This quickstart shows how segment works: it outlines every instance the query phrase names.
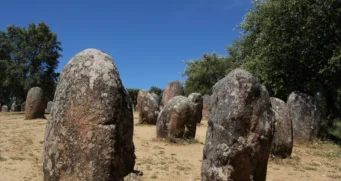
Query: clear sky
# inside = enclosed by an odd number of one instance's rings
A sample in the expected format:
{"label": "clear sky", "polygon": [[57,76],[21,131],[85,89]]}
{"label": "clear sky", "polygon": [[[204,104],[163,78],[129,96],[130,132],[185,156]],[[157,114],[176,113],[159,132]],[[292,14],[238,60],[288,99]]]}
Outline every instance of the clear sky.
{"label": "clear sky", "polygon": [[53,1],[45,0],[11,0],[0,3],[0,29],[5,30],[8,25],[26,26],[30,23],[37,23],[43,21],[48,24],[53,32],[57,33],[59,39],[62,43],[62,52],[63,57],[59,59],[60,63],[57,71],[60,72],[73,55],[87,48],[96,48],[104,51],[112,56],[118,69],[125,88],[141,88],[148,89],[152,86],[163,88],[172,80],[179,80],[184,81],[181,74],[185,69],[184,61],[200,58],[202,54],[215,52],[221,55],[227,55],[226,48],[235,38],[240,36],[238,30],[233,30],[241,21],[246,12],[252,8],[251,0],[91,0],[57,0]]}

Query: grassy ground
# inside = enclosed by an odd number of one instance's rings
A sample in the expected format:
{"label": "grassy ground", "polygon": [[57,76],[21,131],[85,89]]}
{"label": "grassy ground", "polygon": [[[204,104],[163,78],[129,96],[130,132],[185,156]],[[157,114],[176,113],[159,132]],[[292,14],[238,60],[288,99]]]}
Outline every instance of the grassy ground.
{"label": "grassy ground", "polygon": [[[125,180],[137,180],[141,181],[154,180],[171,181],[175,180],[182,181],[200,180],[200,171],[205,134],[206,134],[207,123],[204,119],[203,124],[198,125],[196,139],[182,142],[172,143],[166,140],[156,139],[155,126],[141,125],[135,124],[134,139],[137,159],[135,169],[140,170],[144,173],[142,177],[130,176]],[[32,120],[23,120],[23,113],[0,113],[0,180],[8,181],[43,180],[42,165],[42,160],[44,137],[46,122],[44,119]],[[267,180],[274,181],[287,181],[285,180],[298,181],[306,180],[313,181],[318,181],[341,180],[341,147],[327,142],[317,142],[306,144],[295,144],[294,150],[291,158],[285,160],[274,158],[270,158],[268,168]],[[135,121],[138,119],[135,114]]]}

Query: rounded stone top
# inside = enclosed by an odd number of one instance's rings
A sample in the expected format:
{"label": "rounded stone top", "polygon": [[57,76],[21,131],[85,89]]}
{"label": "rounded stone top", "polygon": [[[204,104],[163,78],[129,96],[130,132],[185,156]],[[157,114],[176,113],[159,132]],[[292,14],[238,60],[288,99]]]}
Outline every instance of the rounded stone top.
{"label": "rounded stone top", "polygon": [[30,90],[34,91],[33,90],[37,91],[41,91],[43,90],[39,87],[33,87],[28,91],[32,91]]}
{"label": "rounded stone top", "polygon": [[[75,77],[84,76],[89,77],[89,84],[91,89],[93,89],[96,79],[100,78],[110,86],[114,86],[119,80],[118,71],[114,62],[111,56],[100,50],[92,48],[88,48],[76,54],[68,63],[64,68],[63,72],[71,72],[75,74]],[[118,75],[111,76],[116,73]]]}
{"label": "rounded stone top", "polygon": [[286,104],[284,101],[278,98],[274,97],[270,97],[270,99],[271,103],[275,103],[276,102],[280,104]]}
{"label": "rounded stone top", "polygon": [[198,103],[203,104],[203,98],[201,94],[199,93],[191,93],[188,97],[189,100],[194,103]]}

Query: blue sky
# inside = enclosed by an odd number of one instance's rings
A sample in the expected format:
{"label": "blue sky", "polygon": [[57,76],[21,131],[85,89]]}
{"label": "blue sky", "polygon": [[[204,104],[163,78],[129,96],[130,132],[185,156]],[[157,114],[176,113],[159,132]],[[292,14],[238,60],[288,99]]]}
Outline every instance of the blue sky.
{"label": "blue sky", "polygon": [[96,48],[104,51],[112,56],[119,70],[121,78],[126,88],[141,88],[148,89],[152,86],[163,88],[172,80],[184,81],[181,74],[185,69],[184,61],[200,58],[203,53],[210,53],[214,51],[221,55],[227,55],[226,48],[235,38],[240,36],[238,30],[233,30],[242,20],[244,14],[253,7],[250,0],[124,0],[98,0],[94,1],[84,0],[61,0],[57,1],[37,0],[13,0],[0,3],[0,29],[4,31],[9,24],[26,27],[30,23],[37,23],[43,21],[48,24],[53,32],[57,33],[59,39],[62,43],[62,57],[57,71],[60,72],[73,55],[87,48]]}

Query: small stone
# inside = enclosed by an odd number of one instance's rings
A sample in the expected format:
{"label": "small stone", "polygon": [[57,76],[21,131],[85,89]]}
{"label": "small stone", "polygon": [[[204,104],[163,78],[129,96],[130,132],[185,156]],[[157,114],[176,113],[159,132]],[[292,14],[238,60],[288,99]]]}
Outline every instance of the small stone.
{"label": "small stone", "polygon": [[11,112],[15,112],[18,111],[17,108],[17,106],[15,102],[13,102],[13,104],[11,106]]}
{"label": "small stone", "polygon": [[137,101],[139,116],[139,123],[142,124],[148,124],[155,125],[159,114],[159,110],[158,105],[156,101],[152,95],[148,91],[144,90],[140,90],[138,94]]}
{"label": "small stone", "polygon": [[290,156],[292,152],[293,146],[293,137],[292,124],[290,118],[289,120],[289,115],[287,106],[285,102],[277,98],[271,97],[271,100],[272,108],[275,114],[275,131],[272,145],[271,154],[277,157],[286,158]]}
{"label": "small stone", "polygon": [[8,106],[7,105],[3,105],[1,109],[1,112],[8,112]]}
{"label": "small stone", "polygon": [[301,141],[309,141],[316,140],[321,126],[321,113],[318,107],[316,100],[312,97],[306,94],[302,93],[296,91],[290,94],[287,102],[287,106],[289,111],[289,118],[292,122],[293,130],[293,134],[294,140]]}
{"label": "small stone", "polygon": [[188,96],[189,102],[190,100],[193,105],[194,114],[193,118],[196,123],[200,123],[202,119],[203,103],[203,99],[201,94],[197,93],[193,93]]}
{"label": "small stone", "polygon": [[45,106],[43,94],[43,90],[39,87],[34,87],[29,90],[26,98],[25,107],[25,119],[28,120],[40,118],[44,118],[45,108]]}
{"label": "small stone", "polygon": [[51,101],[50,100],[47,104],[45,112],[46,114],[50,114],[52,106],[53,106],[53,102]]}
{"label": "small stone", "polygon": [[173,81],[169,83],[163,92],[162,98],[162,102],[163,106],[165,106],[169,100],[176,96],[183,96],[184,94],[184,92],[182,84],[180,81]]}

